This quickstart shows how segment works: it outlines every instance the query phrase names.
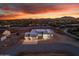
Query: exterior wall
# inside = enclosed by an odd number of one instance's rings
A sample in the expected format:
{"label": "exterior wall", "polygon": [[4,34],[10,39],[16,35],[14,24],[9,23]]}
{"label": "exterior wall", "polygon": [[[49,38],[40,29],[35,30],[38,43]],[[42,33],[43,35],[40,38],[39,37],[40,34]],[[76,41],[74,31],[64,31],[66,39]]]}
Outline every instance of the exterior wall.
{"label": "exterior wall", "polygon": [[48,34],[44,34],[43,37],[44,40],[46,40],[50,38],[50,35]]}
{"label": "exterior wall", "polygon": [[44,34],[43,33],[42,38],[38,38],[42,36],[30,37],[25,37],[26,40],[40,40],[38,39],[42,40],[40,39],[45,40],[49,39],[54,36],[52,35],[54,34]]}

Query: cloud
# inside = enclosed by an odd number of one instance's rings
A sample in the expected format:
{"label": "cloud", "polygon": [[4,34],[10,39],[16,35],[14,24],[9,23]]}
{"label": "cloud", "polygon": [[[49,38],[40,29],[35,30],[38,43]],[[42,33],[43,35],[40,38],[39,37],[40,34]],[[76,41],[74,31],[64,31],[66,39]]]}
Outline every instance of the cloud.
{"label": "cloud", "polygon": [[11,4],[3,4],[2,7],[3,5],[2,9],[6,10],[7,9],[15,11],[19,12],[17,11],[19,11],[31,14],[35,14],[42,13],[55,12],[61,12],[73,10],[73,9],[77,9],[79,6],[79,4],[69,4],[67,3],[63,4],[49,3],[19,3],[13,4],[15,3]]}
{"label": "cloud", "polygon": [[45,13],[52,12],[59,12],[72,11],[73,9],[77,9],[79,6],[79,4],[57,4],[53,3],[55,4],[49,3],[48,4],[42,3],[37,3],[39,4],[35,3],[37,4],[31,3],[33,4],[16,4],[16,10],[18,10],[22,11],[26,13],[33,14]]}
{"label": "cloud", "polygon": [[[0,14],[0,19],[14,19],[14,18],[17,19],[17,18],[20,18],[24,16],[25,17],[26,15],[37,15],[37,14],[40,14],[41,15],[43,14],[44,17],[45,13],[53,13],[54,14],[60,13],[60,16],[63,11],[63,15],[68,15],[69,14],[70,16],[71,14],[78,15],[79,12],[78,9],[79,10],[79,4],[78,3],[58,3],[57,5],[56,3],[4,3],[4,4],[0,4],[0,10],[2,10],[2,12],[0,12],[1,14]],[[59,16],[58,14],[56,17]],[[7,9],[8,8],[8,9]],[[66,12],[67,12],[67,13]],[[68,12],[69,12],[69,13]],[[68,14],[67,13],[68,13]],[[69,13],[70,13],[70,14]],[[47,15],[47,14],[46,14]],[[49,15],[48,15],[49,16]],[[52,16],[52,15],[51,15]]]}

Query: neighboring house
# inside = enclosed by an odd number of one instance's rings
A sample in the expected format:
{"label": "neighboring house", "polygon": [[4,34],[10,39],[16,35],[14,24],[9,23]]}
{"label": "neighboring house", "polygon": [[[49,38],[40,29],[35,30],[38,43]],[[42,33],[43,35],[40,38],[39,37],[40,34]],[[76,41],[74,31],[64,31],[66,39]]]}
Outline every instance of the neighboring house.
{"label": "neighboring house", "polygon": [[5,30],[2,34],[2,35],[7,36],[7,37],[11,35],[11,31],[7,30]]}
{"label": "neighboring house", "polygon": [[0,38],[2,42],[3,41],[6,39],[7,39],[7,36],[8,38],[11,34],[12,33],[8,30],[6,30],[2,33],[2,37]]}
{"label": "neighboring house", "polygon": [[46,40],[51,38],[52,36],[53,38],[53,31],[50,29],[32,29],[31,32],[27,32],[25,33],[25,37],[23,37],[27,40]]}

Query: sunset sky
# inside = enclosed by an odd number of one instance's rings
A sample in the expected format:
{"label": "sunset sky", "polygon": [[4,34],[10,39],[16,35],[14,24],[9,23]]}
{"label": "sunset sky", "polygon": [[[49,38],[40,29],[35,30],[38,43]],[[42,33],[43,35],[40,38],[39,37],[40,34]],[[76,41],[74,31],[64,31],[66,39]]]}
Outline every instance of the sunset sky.
{"label": "sunset sky", "polygon": [[20,3],[16,3],[10,4],[6,3],[8,4],[2,3],[4,4],[0,4],[0,20],[2,20],[3,18],[3,20],[18,19],[26,19],[30,18],[34,19],[39,18],[57,18],[65,16],[79,17],[79,4],[77,3],[22,3],[24,4]]}

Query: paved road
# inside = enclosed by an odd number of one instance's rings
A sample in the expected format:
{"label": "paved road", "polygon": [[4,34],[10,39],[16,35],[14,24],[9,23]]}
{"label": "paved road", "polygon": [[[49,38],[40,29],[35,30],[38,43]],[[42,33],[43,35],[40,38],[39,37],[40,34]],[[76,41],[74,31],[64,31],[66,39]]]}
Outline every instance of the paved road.
{"label": "paved road", "polygon": [[29,51],[27,52],[32,51],[36,51],[34,52],[38,51],[36,52],[45,51],[53,51],[60,50],[69,52],[77,56],[78,54],[79,56],[79,48],[69,44],[56,43],[54,44],[46,44],[32,45],[19,45],[11,48],[2,53],[2,55],[16,55],[16,53],[24,51]]}

